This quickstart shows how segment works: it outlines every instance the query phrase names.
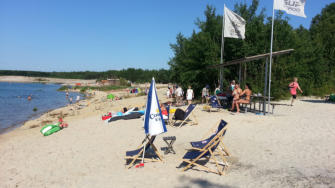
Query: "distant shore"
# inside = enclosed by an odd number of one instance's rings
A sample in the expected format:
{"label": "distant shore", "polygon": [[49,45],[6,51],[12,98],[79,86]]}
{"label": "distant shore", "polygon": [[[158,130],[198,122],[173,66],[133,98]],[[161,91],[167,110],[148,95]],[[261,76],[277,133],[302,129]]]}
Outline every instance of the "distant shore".
{"label": "distant shore", "polygon": [[96,79],[92,80],[74,79],[67,79],[57,78],[41,77],[37,77],[19,76],[0,76],[0,82],[8,82],[27,83],[56,83],[64,85],[76,85],[74,84],[79,83],[82,85],[95,86],[96,84]]}

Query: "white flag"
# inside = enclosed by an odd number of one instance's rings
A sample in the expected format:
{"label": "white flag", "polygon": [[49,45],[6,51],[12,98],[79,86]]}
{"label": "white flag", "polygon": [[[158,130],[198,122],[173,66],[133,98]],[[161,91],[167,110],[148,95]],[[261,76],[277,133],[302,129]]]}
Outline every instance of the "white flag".
{"label": "white flag", "polygon": [[306,18],[306,16],[304,12],[304,8],[305,6],[306,0],[274,0],[274,9],[281,10],[282,10],[289,14]]}
{"label": "white flag", "polygon": [[229,8],[224,7],[224,37],[233,38],[239,38],[244,39],[245,37],[245,28],[246,22],[242,17],[228,9]]}

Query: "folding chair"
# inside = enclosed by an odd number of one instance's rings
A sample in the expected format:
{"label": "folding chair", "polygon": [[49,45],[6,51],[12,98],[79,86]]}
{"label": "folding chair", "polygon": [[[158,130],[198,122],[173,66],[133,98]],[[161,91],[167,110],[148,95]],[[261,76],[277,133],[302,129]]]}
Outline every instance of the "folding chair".
{"label": "folding chair", "polygon": [[[192,147],[201,149],[205,147],[207,143],[213,139],[215,135],[221,131],[222,129],[226,127],[228,123],[226,121],[222,120],[221,120],[216,124],[217,126],[217,128],[213,130],[212,128],[210,131],[211,132],[213,132],[212,135],[205,139],[204,138],[200,141],[196,141],[190,142],[190,143]],[[219,139],[220,140],[219,144],[222,149],[224,152],[225,156],[230,156],[230,154],[224,144],[222,140],[226,132],[226,130],[225,130],[222,135]],[[208,133],[207,134],[208,136]]]}
{"label": "folding chair", "polygon": [[[216,150],[219,145],[221,141],[221,138],[226,131],[227,127],[225,125],[226,123],[222,120],[220,123],[219,127],[220,131],[214,134],[210,137],[208,138],[207,142],[208,143],[203,146],[199,147],[193,147],[187,151],[183,158],[183,162],[188,163],[182,170],[183,171],[187,170],[188,169],[193,167],[194,165],[204,169],[209,172],[212,172],[220,175],[224,174],[224,170],[225,171],[228,164],[223,154],[220,150]],[[215,162],[216,170],[214,170],[206,166],[205,165],[209,163],[212,159]],[[220,156],[224,163],[219,162],[215,155],[218,153]],[[206,158],[207,161],[203,164],[202,159]],[[220,167],[221,164],[224,167]]]}
{"label": "folding chair", "polygon": [[[151,161],[153,162],[158,161],[162,161],[162,158],[157,149],[153,143],[155,139],[155,136],[152,136],[150,139],[148,135],[142,142],[141,146],[136,149],[137,150],[127,151],[126,154],[126,158],[125,156],[126,162],[126,166],[130,169],[135,162],[135,161],[142,160],[143,153],[145,148],[144,162],[145,161]],[[148,140],[148,141],[145,145],[146,140]]]}
{"label": "folding chair", "polygon": [[[176,124],[177,122],[181,122],[179,126],[177,127],[181,127],[183,124],[188,123],[185,121],[190,120],[194,125],[198,124],[198,122],[196,116],[193,115],[193,113],[195,110],[197,106],[196,104],[190,104],[187,108],[185,112],[184,118],[182,120],[178,120],[180,119],[174,121],[172,125],[171,123],[171,126]],[[190,119],[190,117],[191,116],[194,118]]]}

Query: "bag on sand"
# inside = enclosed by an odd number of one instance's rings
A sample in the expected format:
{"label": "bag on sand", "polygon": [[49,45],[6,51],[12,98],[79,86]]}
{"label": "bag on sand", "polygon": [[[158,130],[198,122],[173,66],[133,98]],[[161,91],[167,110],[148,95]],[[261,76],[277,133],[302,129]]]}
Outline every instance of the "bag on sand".
{"label": "bag on sand", "polygon": [[182,109],[178,108],[178,110],[177,108],[174,115],[174,119],[177,120],[184,120],[185,113]]}
{"label": "bag on sand", "polygon": [[44,136],[47,136],[52,134],[60,130],[61,128],[59,125],[59,123],[55,124],[57,125],[49,124],[45,125],[40,131]]}

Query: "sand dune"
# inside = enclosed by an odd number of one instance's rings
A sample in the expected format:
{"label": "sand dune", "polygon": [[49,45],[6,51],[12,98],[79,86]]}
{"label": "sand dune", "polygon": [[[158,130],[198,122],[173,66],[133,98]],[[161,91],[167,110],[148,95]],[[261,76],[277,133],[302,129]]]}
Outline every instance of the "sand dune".
{"label": "sand dune", "polygon": [[[251,113],[233,114],[227,111],[210,113],[201,111],[199,107],[195,113],[198,117],[199,125],[191,126],[185,126],[181,128],[168,127],[168,132],[157,137],[155,144],[158,148],[166,146],[162,140],[163,136],[176,136],[177,140],[174,145],[177,154],[164,155],[164,162],[146,163],[144,168],[138,169],[134,168],[126,169],[124,157],[127,150],[136,149],[144,137],[143,119],[129,120],[121,120],[107,124],[101,121],[101,114],[106,111],[119,109],[123,106],[134,104],[139,105],[144,104],[145,97],[130,98],[114,102],[93,102],[97,97],[78,114],[64,118],[69,124],[69,128],[63,130],[48,137],[43,137],[39,132],[40,127],[30,128],[29,122],[24,126],[6,134],[0,135],[0,187],[156,187],[269,187],[335,187],[335,115],[335,105],[323,103],[316,99],[309,99],[298,101],[294,107],[283,105],[276,107],[274,115],[264,116]],[[186,148],[190,147],[189,142],[200,139],[219,119],[225,119],[229,124],[228,131],[224,139],[225,144],[232,155],[229,159],[229,168],[225,176],[208,173],[196,168],[183,172],[178,168]],[[161,100],[165,100],[164,90],[159,90]],[[97,110],[98,105],[103,106],[103,110]],[[103,97],[104,93],[99,93],[98,97]],[[59,110],[67,111],[68,107]],[[289,103],[287,100],[279,103]]]}

